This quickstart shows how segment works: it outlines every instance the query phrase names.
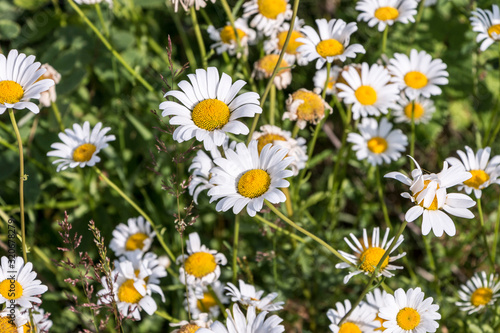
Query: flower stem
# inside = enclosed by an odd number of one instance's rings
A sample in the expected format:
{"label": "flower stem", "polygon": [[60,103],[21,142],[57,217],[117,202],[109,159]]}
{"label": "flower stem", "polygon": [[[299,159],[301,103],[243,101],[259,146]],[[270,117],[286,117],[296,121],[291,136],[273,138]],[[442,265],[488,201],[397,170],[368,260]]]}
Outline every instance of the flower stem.
{"label": "flower stem", "polygon": [[96,11],[98,16],[103,30],[106,37],[107,38],[109,38],[109,31],[105,22],[103,16],[99,3],[95,3],[95,5]]}
{"label": "flower stem", "polygon": [[20,171],[19,186],[20,208],[21,233],[22,241],[22,248],[23,256],[25,264],[27,263],[27,250],[25,230],[24,202],[24,183],[27,179],[27,175],[24,174],[24,158],[22,142],[21,136],[18,128],[13,109],[9,109],[9,114],[15,133],[18,144],[19,152]]}
{"label": "flower stem", "polygon": [[[414,159],[415,158],[414,154],[415,140],[415,121],[414,116],[415,104],[415,100],[412,101],[411,121],[411,128],[410,147],[410,157],[411,155]],[[410,159],[410,170],[413,170],[414,166],[413,159]]]}
{"label": "flower stem", "polygon": [[496,220],[495,227],[494,237],[492,249],[492,258],[493,262],[495,262],[497,249],[498,236],[500,225],[500,195],[498,204]]}
{"label": "flower stem", "polygon": [[274,125],[275,123],[275,118],[276,98],[276,87],[274,83],[271,85],[270,96],[270,108],[269,123],[270,125]]}
{"label": "flower stem", "polygon": [[176,323],[180,322],[180,320],[171,316],[167,313],[166,312],[161,310],[158,310],[154,313],[157,315],[169,321],[169,322]]}
{"label": "flower stem", "polygon": [[202,60],[202,65],[204,69],[207,69],[207,66],[206,51],[202,36],[200,27],[198,21],[195,8],[193,5],[190,9],[192,21],[194,26],[194,29],[197,41],[200,49],[200,53]]}
{"label": "flower stem", "polygon": [[388,211],[384,198],[383,188],[381,182],[380,170],[378,166],[375,166],[376,173],[376,177],[378,193],[385,221],[388,228],[392,229],[392,227],[391,222],[388,213]]}
{"label": "flower stem", "polygon": [[[220,299],[213,289],[212,285],[209,284],[208,287],[210,293],[213,298],[220,309],[225,318],[227,318],[228,314],[227,316],[226,310]],[[235,283],[234,280],[233,283]],[[239,216],[238,214],[237,216]]]}
{"label": "flower stem", "polygon": [[331,64],[332,63],[328,62],[326,64],[326,69],[327,73],[325,82],[322,93],[322,99],[324,100],[326,96],[326,92],[328,87],[329,79],[330,81],[331,69]]}
{"label": "flower stem", "polygon": [[53,111],[56,119],[58,123],[59,127],[62,133],[65,129],[63,124],[61,115],[58,107],[55,101],[51,104],[51,106]]}
{"label": "flower stem", "polygon": [[482,208],[481,199],[477,197],[477,204],[479,215],[481,226],[482,235],[484,244],[490,263],[491,271],[494,272],[495,270],[495,263],[488,245],[487,239],[487,235],[485,227],[484,218]]}
{"label": "flower stem", "polygon": [[271,222],[258,215],[257,214],[254,218],[265,224],[274,229],[302,243],[306,243],[306,240],[303,238],[282,228]]}
{"label": "flower stem", "polygon": [[234,285],[237,282],[238,266],[237,264],[239,240],[240,219],[240,215],[236,213],[235,220],[234,230],[233,247],[233,260],[232,264],[233,272],[232,281]]}
{"label": "flower stem", "polygon": [[388,35],[389,25],[387,24],[384,31],[383,36],[382,43],[382,47],[381,54],[385,54],[386,53],[386,49],[387,39]]}

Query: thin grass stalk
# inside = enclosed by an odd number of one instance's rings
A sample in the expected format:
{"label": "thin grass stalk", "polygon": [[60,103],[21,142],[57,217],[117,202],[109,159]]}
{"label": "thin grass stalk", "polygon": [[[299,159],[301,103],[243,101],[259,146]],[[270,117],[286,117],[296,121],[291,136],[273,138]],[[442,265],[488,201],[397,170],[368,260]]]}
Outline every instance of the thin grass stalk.
{"label": "thin grass stalk", "polygon": [[492,248],[492,257],[494,263],[496,258],[496,257],[498,237],[500,226],[500,195],[499,197],[496,220],[495,225],[494,238]]}
{"label": "thin grass stalk", "polygon": [[485,226],[484,217],[482,208],[481,199],[477,197],[477,204],[480,221],[481,227],[481,231],[484,244],[488,257],[491,270],[493,273],[495,270],[495,262],[491,254],[491,252],[488,245],[487,238],[487,234]]}
{"label": "thin grass stalk", "polygon": [[276,102],[276,87],[274,83],[271,85],[270,96],[270,101],[269,124],[274,126],[275,122],[275,118]]}
{"label": "thin grass stalk", "polygon": [[382,44],[381,54],[385,54],[386,52],[386,48],[388,35],[389,25],[387,24],[384,31],[383,35]]}
{"label": "thin grass stalk", "polygon": [[209,283],[208,288],[211,295],[214,299],[216,303],[220,309],[225,318],[227,318],[228,315],[224,306],[218,296],[215,292],[212,286]]}
{"label": "thin grass stalk", "polygon": [[391,229],[392,229],[392,225],[389,216],[388,211],[384,197],[383,189],[382,185],[381,180],[380,170],[378,166],[375,166],[376,174],[376,178],[378,194],[380,201],[385,221],[387,226]]}
{"label": "thin grass stalk", "polygon": [[269,221],[259,215],[255,215],[255,219],[261,222],[275,230],[276,230],[298,241],[302,243],[306,243],[305,239],[289,231],[284,229]]}
{"label": "thin grass stalk", "polygon": [[196,38],[199,46],[200,51],[200,55],[202,59],[202,65],[204,69],[207,69],[207,64],[206,51],[202,36],[200,27],[198,21],[196,11],[193,5],[190,9],[191,18],[192,20]]}
{"label": "thin grass stalk", "polygon": [[233,245],[233,258],[232,265],[233,273],[232,280],[233,284],[236,284],[237,280],[238,268],[237,262],[238,254],[239,238],[240,220],[240,215],[236,213],[235,218],[234,232]]}

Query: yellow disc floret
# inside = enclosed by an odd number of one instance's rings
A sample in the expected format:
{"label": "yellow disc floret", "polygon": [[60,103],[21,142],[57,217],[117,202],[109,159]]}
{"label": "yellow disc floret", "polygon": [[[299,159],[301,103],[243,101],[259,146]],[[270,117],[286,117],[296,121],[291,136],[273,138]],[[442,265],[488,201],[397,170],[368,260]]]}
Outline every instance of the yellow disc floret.
{"label": "yellow disc floret", "polygon": [[7,299],[12,300],[20,298],[23,294],[23,288],[19,282],[15,280],[5,279],[0,284],[0,293],[3,297]]}
{"label": "yellow disc floret", "polygon": [[[359,260],[361,264],[360,268],[366,272],[373,273],[380,260],[381,260],[386,251],[379,247],[371,247],[362,252]],[[382,271],[389,263],[389,257],[387,256],[384,260],[380,268]]]}
{"label": "yellow disc floret", "polygon": [[198,329],[202,328],[200,326],[193,324],[188,324],[186,325],[185,325],[180,328],[178,333],[195,333]]}
{"label": "yellow disc floret", "polygon": [[[296,41],[297,38],[301,38],[305,36],[300,32],[293,30],[288,45],[285,52],[289,54],[296,54],[297,52],[297,48],[302,45],[304,44],[301,42]],[[288,32],[289,31],[283,31],[278,34],[278,47],[280,50],[283,49]]]}
{"label": "yellow disc floret", "polygon": [[205,99],[207,100],[200,101],[194,108],[192,112],[192,119],[195,125],[199,127],[208,131],[212,131],[216,129],[220,129],[229,122],[230,114],[231,114],[228,106],[223,102],[217,99]]}
{"label": "yellow disc floret", "polygon": [[420,316],[418,312],[414,309],[413,308],[405,307],[398,312],[396,319],[398,326],[404,330],[412,330],[418,326],[420,322]]}
{"label": "yellow disc floret", "polygon": [[418,71],[410,71],[404,76],[404,80],[407,86],[414,89],[420,89],[426,86],[428,82],[428,79],[425,74],[422,73]]}
{"label": "yellow disc floret", "polygon": [[356,99],[363,105],[373,105],[377,100],[377,94],[375,90],[370,86],[366,85],[363,85],[356,89],[355,94]]}
{"label": "yellow disc floret", "polygon": [[367,143],[368,149],[372,152],[376,154],[380,154],[386,151],[388,147],[388,143],[387,140],[381,137],[372,137]]}
{"label": "yellow disc floret", "polygon": [[81,145],[76,148],[75,149],[73,153],[73,160],[76,162],[86,162],[90,161],[92,157],[96,150],[96,146],[90,143],[86,143]]}
{"label": "yellow disc floret", "polygon": [[197,278],[201,278],[215,271],[217,264],[215,258],[211,253],[205,252],[195,252],[187,258],[184,264],[186,272],[191,275],[195,276]]}
{"label": "yellow disc floret", "polygon": [[27,323],[22,326],[23,328],[23,333],[32,333],[33,331],[32,332],[30,324],[29,322]]}
{"label": "yellow disc floret", "polygon": [[338,333],[362,333],[362,332],[358,325],[355,324],[351,322],[346,322],[341,325],[339,330]]}
{"label": "yellow disc floret", "polygon": [[197,302],[197,306],[200,311],[205,312],[209,312],[209,309],[215,306],[217,306],[217,303],[215,299],[212,295],[211,293],[204,293],[203,298],[204,299],[199,299]]}
{"label": "yellow disc floret", "polygon": [[491,301],[493,294],[492,290],[490,288],[486,287],[482,287],[477,289],[472,293],[471,298],[471,303],[476,307],[487,304]]}
{"label": "yellow disc floret", "polygon": [[423,106],[419,103],[415,102],[413,105],[413,103],[409,103],[404,109],[404,112],[406,116],[410,119],[412,118],[412,110],[413,112],[413,117],[416,121],[416,119],[420,119],[424,114],[424,110]]}
{"label": "yellow disc floret", "polygon": [[261,169],[253,169],[244,173],[240,178],[238,182],[238,193],[245,197],[250,198],[255,198],[260,196],[267,192],[269,188],[271,183],[271,179],[268,173]]}
{"label": "yellow disc floret", "polygon": [[257,1],[259,13],[265,17],[274,20],[276,20],[279,14],[285,13],[287,6],[287,1],[283,0],[259,0]]}
{"label": "yellow disc floret", "polygon": [[468,171],[472,174],[472,177],[464,182],[463,181],[464,185],[471,187],[475,189],[480,189],[481,185],[482,185],[490,179],[489,175],[483,170],[479,169],[477,170],[472,170]]}
{"label": "yellow disc floret", "polygon": [[141,232],[139,232],[132,235],[128,238],[126,242],[125,247],[127,251],[133,251],[137,249],[142,249],[144,246],[144,242],[148,237],[147,235]]}
{"label": "yellow disc floret", "polygon": [[286,141],[286,140],[283,136],[276,134],[266,134],[261,136],[257,139],[258,143],[258,151],[260,155],[260,153],[264,147],[265,146],[270,143],[273,144],[275,140],[276,141]]}
{"label": "yellow disc floret", "polygon": [[[271,54],[265,56],[258,61],[257,66],[257,67],[265,73],[265,77],[267,78],[271,76],[277,63],[279,59],[279,55],[275,54]],[[280,68],[289,67],[289,64],[284,60],[282,60],[280,64]],[[290,70],[289,68],[285,68],[277,72],[278,76]]]}
{"label": "yellow disc floret", "polygon": [[[424,207],[424,200],[423,200],[419,203],[418,203],[420,206],[425,208],[429,210],[437,210],[438,208],[438,206],[437,195],[435,195],[433,200],[430,206],[428,207]],[[418,195],[427,188],[427,187],[431,181],[432,180],[425,180],[424,183],[424,188],[420,191],[414,194],[413,196],[416,201],[418,196]],[[439,185],[438,184],[436,190],[439,189]]]}
{"label": "yellow disc floret", "polygon": [[[222,42],[226,44],[230,44],[236,42],[236,36],[234,30],[232,26],[228,25],[223,28],[220,32],[220,37]],[[237,33],[240,40],[245,36],[246,36],[246,34],[243,30],[236,28]]]}
{"label": "yellow disc floret", "polygon": [[0,104],[14,104],[20,101],[24,95],[24,91],[21,85],[14,81],[9,80],[0,81]]}
{"label": "yellow disc floret", "polygon": [[1,316],[0,319],[0,333],[18,333],[18,332],[17,328],[12,319],[8,316]]}
{"label": "yellow disc floret", "polygon": [[388,6],[389,7],[381,7],[376,10],[374,14],[375,18],[376,18],[381,21],[393,20],[399,17],[399,12],[396,8]]}
{"label": "yellow disc floret", "polygon": [[134,280],[132,279],[128,279],[120,285],[119,289],[117,294],[119,301],[133,304],[137,304],[142,298],[143,297],[137,290],[134,286]]}
{"label": "yellow disc floret", "polygon": [[320,56],[324,58],[328,57],[341,55],[344,51],[344,47],[340,42],[335,39],[326,39],[328,40],[324,40],[317,44],[316,49],[316,50]]}
{"label": "yellow disc floret", "polygon": [[305,103],[300,104],[297,109],[297,117],[299,120],[312,121],[323,118],[325,110],[324,100],[317,94],[313,92],[305,90],[298,90],[292,94],[292,100],[301,100]]}
{"label": "yellow disc floret", "polygon": [[500,34],[500,24],[495,24],[488,28],[488,34],[491,38],[495,38],[493,37],[493,33],[497,34],[496,38],[498,38]]}

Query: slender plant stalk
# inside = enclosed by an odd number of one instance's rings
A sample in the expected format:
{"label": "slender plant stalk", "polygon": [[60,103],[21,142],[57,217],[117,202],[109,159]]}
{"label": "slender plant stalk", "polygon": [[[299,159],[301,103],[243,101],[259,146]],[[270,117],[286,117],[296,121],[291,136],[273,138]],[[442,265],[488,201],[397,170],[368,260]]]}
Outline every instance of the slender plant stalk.
{"label": "slender plant stalk", "polygon": [[492,248],[492,258],[493,262],[495,262],[497,249],[498,236],[500,225],[500,195],[498,204],[496,220],[495,225],[494,238]]}
{"label": "slender plant stalk", "polygon": [[[411,128],[410,147],[410,157],[411,155],[414,159],[415,158],[414,154],[415,142],[415,121],[414,116],[415,104],[415,100],[412,101],[411,121]],[[414,164],[413,159],[410,159],[410,170],[413,170],[414,166]]]}
{"label": "slender plant stalk", "polygon": [[376,177],[378,193],[385,221],[387,226],[391,229],[392,229],[392,225],[389,216],[387,207],[385,201],[383,191],[383,187],[382,187],[380,171],[378,166],[375,166],[376,173]]}
{"label": "slender plant stalk", "polygon": [[240,220],[240,215],[236,213],[235,220],[234,230],[233,247],[233,258],[232,265],[233,273],[232,280],[233,284],[236,284],[237,280],[238,268],[237,262],[238,254],[239,238]]}
{"label": "slender plant stalk", "polygon": [[300,129],[297,124],[298,123],[295,123],[292,134],[292,137],[295,139],[297,136]]}
{"label": "slender plant stalk", "polygon": [[328,87],[329,82],[331,73],[331,63],[329,62],[326,63],[326,68],[327,74],[325,82],[322,93],[322,99],[324,100],[326,96],[326,92]]}
{"label": "slender plant stalk", "polygon": [[254,218],[261,222],[278,231],[302,243],[306,243],[306,240],[303,238],[282,228],[271,222],[258,215],[257,214]]}
{"label": "slender plant stalk", "polygon": [[17,124],[13,110],[14,109],[9,109],[9,114],[15,133],[18,144],[19,152],[20,171],[19,186],[20,208],[21,233],[22,241],[22,250],[23,254],[24,262],[27,263],[27,250],[25,230],[24,202],[24,183],[27,179],[27,175],[25,175],[24,170],[24,158],[22,140]]}
{"label": "slender plant stalk", "polygon": [[[170,16],[173,20],[178,32],[184,46],[184,51],[188,60],[190,67],[194,69],[198,68],[197,62],[193,52],[193,50],[190,44],[190,40],[187,35],[180,18],[181,17],[178,13],[174,13]],[[167,5],[168,4],[172,3],[169,1],[167,1]]]}
{"label": "slender plant stalk", "polygon": [[191,18],[193,23],[195,34],[199,47],[202,60],[202,65],[204,69],[207,69],[207,64],[206,51],[202,36],[200,27],[198,21],[195,9],[193,5],[190,9],[191,14]]}
{"label": "slender plant stalk", "polygon": [[220,309],[225,318],[227,318],[228,315],[224,306],[218,296],[215,292],[212,286],[209,283],[208,288],[211,295],[214,299],[216,303]]}
{"label": "slender plant stalk", "polygon": [[282,190],[286,197],[285,206],[287,211],[287,215],[290,217],[294,216],[293,215],[293,206],[289,189],[287,188],[283,188]]}
{"label": "slender plant stalk", "polygon": [[484,217],[482,209],[481,199],[477,197],[477,204],[479,215],[481,226],[482,236],[484,244],[490,263],[490,267],[492,272],[496,271],[495,270],[495,262],[490,251],[487,240],[487,234],[484,221]]}
{"label": "slender plant stalk", "polygon": [[388,35],[389,25],[386,25],[383,35],[382,44],[381,54],[385,54],[386,52],[387,39]]}
{"label": "slender plant stalk", "polygon": [[269,119],[269,123],[270,125],[274,125],[275,121],[276,100],[276,87],[274,83],[271,85],[270,96],[270,106]]}
{"label": "slender plant stalk", "polygon": [[59,127],[62,133],[65,129],[64,126],[60,112],[56,102],[52,102],[54,103],[51,103],[51,107],[54,113],[56,120],[58,123]]}
{"label": "slender plant stalk", "polygon": [[[488,136],[492,129],[494,124],[496,123],[497,125],[491,136],[488,140],[484,140],[487,142],[487,146],[491,145],[494,142],[497,135],[500,130],[500,122],[497,122],[496,119],[500,110],[500,86],[499,88],[499,93],[497,97],[497,100],[496,107],[492,112],[492,114],[490,118],[490,124],[487,131],[485,136]],[[499,49],[499,62],[500,60],[500,43],[498,43]],[[498,70],[499,78],[500,80],[500,65],[499,67],[499,72]]]}
{"label": "slender plant stalk", "polygon": [[180,320],[176,318],[173,317],[164,311],[162,310],[158,310],[154,313],[157,315],[169,321],[169,322],[176,323],[180,322]]}
{"label": "slender plant stalk", "polygon": [[104,20],[102,12],[100,7],[100,3],[95,3],[96,12],[97,12],[102,28],[107,39],[108,37],[109,39],[109,31],[107,26]]}

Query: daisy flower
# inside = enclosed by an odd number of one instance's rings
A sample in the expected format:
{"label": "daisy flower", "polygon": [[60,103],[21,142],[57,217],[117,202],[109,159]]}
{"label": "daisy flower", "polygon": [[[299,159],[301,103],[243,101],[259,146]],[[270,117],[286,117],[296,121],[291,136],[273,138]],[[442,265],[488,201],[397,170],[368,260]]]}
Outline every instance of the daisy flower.
{"label": "daisy flower", "polygon": [[177,258],[177,264],[182,264],[179,268],[179,278],[181,283],[191,286],[201,285],[204,286],[215,282],[221,274],[220,265],[224,265],[228,262],[225,256],[215,250],[211,250],[201,243],[199,235],[196,232],[189,234],[189,240],[186,241],[187,247],[187,254],[182,255]]}
{"label": "daisy flower", "polygon": [[50,87],[47,91],[41,92],[39,100],[41,105],[45,107],[50,107],[52,103],[56,101],[57,97],[55,86],[60,82],[61,77],[60,73],[56,71],[53,67],[48,64],[44,64],[40,67],[46,69],[46,72],[41,76],[39,80],[44,79],[49,79],[53,80],[55,84]]}
{"label": "daisy flower", "polygon": [[460,156],[461,160],[454,157],[450,157],[445,160],[452,165],[460,165],[472,174],[472,177],[458,186],[458,190],[464,190],[468,195],[473,191],[476,198],[480,199],[482,194],[482,190],[489,186],[491,184],[500,184],[500,155],[495,156],[489,161],[491,150],[490,146],[483,149],[479,149],[475,155],[474,152],[470,147],[466,146],[465,148],[466,152],[457,149],[457,154]]}
{"label": "daisy flower", "polygon": [[167,92],[164,97],[173,96],[181,102],[165,101],[158,106],[163,110],[162,117],[175,116],[168,120],[171,125],[181,125],[173,132],[173,138],[178,142],[183,142],[196,137],[196,141],[202,141],[206,150],[211,150],[216,146],[221,146],[226,138],[226,133],[245,134],[249,133],[248,127],[236,119],[243,117],[252,117],[257,113],[261,113],[262,109],[259,105],[259,95],[254,92],[247,92],[236,97],[237,94],[246,83],[240,79],[233,84],[230,76],[224,73],[220,79],[217,68],[210,66],[207,70],[197,69],[195,74],[189,74],[188,77],[191,83],[185,80],[179,82],[178,86],[183,91],[175,90]]}
{"label": "daisy flower", "polygon": [[358,30],[355,21],[348,24],[344,21],[340,19],[333,19],[329,21],[325,19],[316,19],[316,25],[318,26],[319,34],[311,26],[304,26],[300,31],[306,36],[303,38],[298,38],[297,41],[305,44],[300,46],[297,49],[308,62],[318,59],[316,63],[316,69],[320,69],[327,62],[331,63],[335,60],[339,60],[343,62],[348,58],[355,58],[357,53],[365,53],[363,46],[359,44],[349,45],[350,35]]}
{"label": "daisy flower", "polygon": [[[202,286],[199,291],[192,288],[188,288],[188,294],[184,303],[186,310],[190,312],[193,319],[199,319],[201,314],[208,313],[210,318],[217,318],[220,313],[220,309],[216,300],[212,295],[212,294],[206,286]],[[220,281],[216,281],[210,285],[222,304],[227,304],[229,300],[223,293],[224,291],[224,287]]]}
{"label": "daisy flower", "polygon": [[396,101],[399,97],[399,90],[397,85],[389,83],[391,78],[387,69],[380,65],[374,64],[370,67],[366,62],[361,65],[361,72],[359,73],[355,67],[350,66],[347,71],[342,71],[342,76],[345,80],[347,84],[338,82],[336,86],[339,91],[338,96],[343,99],[343,103],[352,104],[353,119],[358,119],[359,117],[374,116],[378,116],[381,114],[387,114],[389,108],[393,109],[396,105]]}
{"label": "daisy flower", "polygon": [[380,309],[380,317],[386,320],[383,325],[387,332],[400,333],[405,333],[412,332],[416,333],[435,332],[439,326],[436,320],[440,320],[441,316],[438,312],[440,305],[432,304],[433,298],[431,297],[424,299],[425,295],[420,288],[410,289],[406,292],[400,288],[395,291],[394,296],[388,293],[385,298],[386,306]]}
{"label": "daisy flower", "polygon": [[[200,193],[205,190],[212,188],[213,186],[209,181],[212,176],[210,171],[214,167],[213,158],[206,153],[202,150],[198,150],[196,155],[193,159],[188,171],[191,171],[192,177],[190,182],[188,186],[189,193],[193,198],[195,204],[199,204],[197,200]],[[221,156],[217,148],[212,150],[212,156],[219,157]]]}
{"label": "daisy flower", "polygon": [[7,307],[4,310],[0,311],[0,328],[2,333],[24,333],[26,327],[26,332],[30,332],[29,329],[30,328],[29,323],[30,320],[28,315],[25,313],[21,313],[17,308],[11,309]]}
{"label": "daisy flower", "polygon": [[0,53],[0,115],[4,113],[7,109],[13,109],[22,110],[26,108],[37,115],[40,111],[38,106],[29,100],[34,99],[39,99],[42,92],[47,91],[50,87],[54,85],[54,81],[49,79],[43,79],[38,81],[41,76],[46,72],[46,69],[40,67],[40,62],[35,62],[35,55],[27,56],[23,53],[19,54],[17,50],[11,50],[6,57]]}
{"label": "daisy flower", "polygon": [[209,318],[208,314],[204,313],[199,314],[199,319],[195,320],[188,321],[184,320],[179,322],[180,323],[170,323],[169,325],[172,327],[179,327],[179,328],[172,331],[171,333],[192,333],[197,332],[198,329],[203,328],[209,328],[211,324],[212,326],[213,321],[209,319]]}
{"label": "daisy flower", "polygon": [[446,71],[447,65],[443,63],[441,59],[432,59],[431,55],[423,51],[419,51],[412,49],[409,58],[406,54],[394,53],[394,59],[390,59],[388,68],[392,78],[393,82],[397,84],[402,91],[403,89],[409,99],[413,99],[420,95],[428,98],[432,95],[438,95],[442,92],[438,85],[443,85],[448,84],[448,72]]}
{"label": "daisy flower", "polygon": [[282,310],[284,302],[272,302],[277,296],[278,298],[278,293],[274,292],[267,295],[268,296],[262,297],[264,290],[256,291],[255,287],[250,284],[246,284],[243,280],[239,280],[239,288],[231,283],[227,283],[227,286],[225,288],[227,291],[226,295],[231,297],[231,302],[237,302],[244,306],[244,307],[253,306],[259,311],[269,311],[267,312]]}
{"label": "daisy flower", "polygon": [[[369,240],[366,229],[363,229],[363,237],[362,242],[356,238],[354,234],[350,234],[353,243],[352,244],[346,236],[344,239],[347,244],[356,254],[350,254],[343,251],[339,251],[352,265],[342,262],[334,266],[339,269],[355,267],[355,271],[348,274],[344,279],[344,283],[347,283],[351,277],[363,273],[367,275],[373,274],[378,264],[386,252],[394,241],[394,237],[388,240],[390,229],[387,228],[381,244],[380,241],[380,230],[378,227],[373,229],[372,236]],[[390,264],[406,255],[404,251],[403,253],[393,256],[389,256],[385,258],[377,274],[377,277],[382,276],[389,278],[395,275],[389,271],[404,268],[401,266],[397,266]],[[394,252],[405,239],[401,234],[390,254]]]}
{"label": "daisy flower", "polygon": [[445,160],[443,170],[437,174],[424,174],[418,163],[414,161],[417,168],[412,171],[411,178],[399,172],[391,172],[385,175],[386,178],[393,178],[401,182],[409,187],[411,193],[406,192],[401,194],[404,198],[410,199],[415,205],[406,212],[405,216],[406,222],[412,222],[422,215],[422,234],[427,235],[432,230],[434,234],[438,237],[442,236],[443,231],[450,236],[456,235],[456,229],[452,219],[447,214],[470,219],[475,217],[468,209],[476,204],[468,195],[456,193],[447,193],[447,188],[458,185],[471,178],[471,173],[466,171],[462,165],[454,165],[448,168],[448,164]]}
{"label": "daisy flower", "polygon": [[388,293],[384,290],[379,289],[381,288],[375,288],[366,295],[366,302],[363,303],[372,309],[376,314],[376,320],[380,322],[380,327],[374,331],[384,331],[383,324],[387,320],[380,318],[380,309],[386,306],[385,298]]}
{"label": "daisy flower", "polygon": [[251,0],[244,3],[243,6],[244,10],[243,17],[246,18],[253,16],[253,18],[250,23],[251,27],[255,28],[266,36],[270,36],[274,30],[279,28],[285,20],[291,19],[293,12],[290,5],[287,0]]}
{"label": "daisy flower", "polygon": [[225,151],[226,158],[218,158],[213,161],[217,166],[212,169],[213,176],[209,182],[215,186],[209,190],[208,194],[211,198],[210,202],[221,199],[216,206],[216,211],[226,211],[233,207],[233,214],[238,214],[245,206],[249,215],[253,216],[261,210],[265,199],[274,204],[285,202],[286,197],[279,188],[289,187],[289,183],[285,178],[292,176],[294,172],[284,169],[293,162],[294,157],[285,157],[289,151],[276,145],[267,144],[259,154],[257,140],[252,140],[248,147],[243,143],[237,143],[235,151],[229,149]]}
{"label": "daisy flower", "polygon": [[152,229],[151,224],[141,216],[134,218],[129,218],[127,224],[120,223],[115,229],[112,234],[113,238],[110,243],[110,248],[114,251],[116,256],[120,256],[130,251],[134,251],[138,249],[143,253],[147,251],[150,247],[156,234]]}
{"label": "daisy flower", "polygon": [[[296,18],[294,26],[291,34],[290,39],[284,54],[284,58],[287,63],[292,64],[296,62],[300,65],[307,65],[307,59],[302,58],[302,54],[297,51],[297,48],[303,44],[302,42],[298,42],[296,38],[302,38],[305,36],[299,31],[304,24],[304,20]],[[272,53],[279,54],[283,48],[285,43],[288,32],[290,28],[290,24],[287,22],[285,22],[273,32],[269,39],[264,40],[264,51],[268,54]]]}
{"label": "daisy flower", "polygon": [[400,129],[392,130],[393,126],[386,118],[382,118],[380,124],[374,118],[363,118],[361,123],[358,127],[360,134],[352,133],[348,133],[347,141],[353,143],[353,149],[356,153],[358,160],[367,159],[370,164],[374,165],[380,165],[391,162],[391,160],[397,161],[405,150],[408,143],[407,138]]}
{"label": "daisy flower", "polygon": [[160,284],[160,278],[166,277],[167,273],[165,267],[161,265],[156,254],[150,252],[146,252],[143,257],[143,252],[139,249],[135,249],[137,250],[126,252],[117,260],[115,260],[115,267],[117,267],[120,262],[128,262],[132,263],[133,268],[137,278],[143,279],[149,283],[156,284]]}
{"label": "daisy flower", "polygon": [[[197,11],[201,8],[205,8],[207,0],[171,0],[174,5],[174,11],[177,13],[179,2],[185,11],[194,6]],[[211,0],[212,3],[215,3],[215,0]]]}
{"label": "daisy flower", "polygon": [[[238,45],[233,27],[228,22],[227,25],[220,29],[216,29],[214,26],[210,25],[207,30],[209,36],[215,43],[211,45],[211,48],[215,49],[218,55],[224,52],[228,52],[230,56],[237,54],[237,58],[241,58],[241,52],[238,51]],[[256,34],[254,30],[248,27],[247,21],[242,18],[238,18],[234,23],[236,29],[240,44],[243,49],[244,54],[248,55],[248,44],[252,44],[256,38]]]}
{"label": "daisy flower", "polygon": [[[342,72],[342,68],[335,65],[331,67],[330,72],[329,79],[326,91],[326,95],[332,95],[337,93],[335,86],[339,77],[340,73]],[[321,93],[325,85],[325,82],[327,78],[327,68],[323,68],[315,72],[313,79],[315,88],[315,92],[319,94]]]}
{"label": "daisy flower", "polygon": [[477,273],[469,280],[465,284],[461,285],[461,290],[457,291],[462,302],[456,302],[455,304],[463,311],[467,311],[469,315],[475,312],[481,311],[483,309],[487,306],[492,306],[500,295],[500,283],[497,275],[491,274],[488,279],[486,272],[482,271],[481,274]]}
{"label": "daisy flower", "polygon": [[[31,312],[33,319],[33,323],[35,327],[35,330],[31,329],[31,325],[27,322],[27,332],[31,333],[32,332],[48,332],[51,327],[52,327],[53,323],[50,319],[48,319],[50,315],[50,313],[45,313],[44,309],[37,307],[39,306],[34,306]],[[29,317],[29,312],[26,311],[23,313]]]}
{"label": "daisy flower", "polygon": [[289,119],[292,121],[297,121],[297,125],[300,129],[304,129],[308,122],[314,124],[316,124],[324,118],[325,114],[325,110],[331,111],[332,109],[320,95],[312,91],[302,88],[290,95],[289,96],[286,102],[286,111],[283,115],[282,119]]}
{"label": "daisy flower", "polygon": [[[265,56],[259,60],[254,64],[254,70],[252,76],[259,80],[263,79],[267,79],[271,77],[279,59],[279,55],[275,54],[270,54]],[[277,89],[281,90],[284,89],[291,83],[292,77],[290,66],[283,58],[279,67],[281,69],[277,71],[273,82]]]}
{"label": "daisy flower", "polygon": [[373,27],[378,24],[378,29],[381,33],[387,26],[391,26],[396,22],[400,22],[406,24],[410,22],[415,22],[414,16],[417,14],[417,9],[418,3],[414,0],[361,0],[356,5],[356,10],[361,12],[356,20],[368,22],[368,27]]}
{"label": "daisy flower", "polygon": [[78,166],[82,168],[86,166],[93,166],[101,160],[97,155],[100,151],[108,146],[108,142],[115,140],[115,135],[105,135],[112,128],[108,127],[102,128],[102,124],[100,121],[91,131],[89,122],[85,121],[83,127],[75,123],[72,130],[66,128],[64,132],[59,133],[59,137],[62,142],[53,143],[50,148],[55,149],[48,152],[46,156],[52,156],[61,158],[52,162],[52,164],[59,164],[57,167],[57,172],[70,168],[74,168]]}
{"label": "daisy flower", "polygon": [[332,323],[329,326],[330,330],[335,333],[352,332],[359,332],[372,333],[376,328],[380,327],[380,323],[376,319],[376,314],[372,309],[364,304],[361,304],[355,308],[348,318],[339,326],[339,323],[344,316],[351,310],[352,306],[349,300],[345,300],[343,305],[340,301],[336,303],[336,310],[332,309],[328,309],[327,316]]}
{"label": "daisy flower", "polygon": [[285,131],[276,126],[270,125],[264,125],[260,127],[260,132],[256,131],[253,134],[252,139],[257,141],[259,154],[266,145],[270,143],[274,145],[279,146],[288,150],[287,157],[293,157],[294,159],[289,167],[293,170],[293,176],[297,175],[299,170],[304,168],[308,159],[307,152],[306,139],[299,137],[294,139],[289,131]]}
{"label": "daisy flower", "polygon": [[424,124],[428,123],[431,119],[436,109],[432,100],[419,96],[412,100],[408,99],[403,93],[398,100],[396,105],[393,109],[392,115],[395,117],[395,122],[400,123],[406,122],[407,123],[411,123],[413,114],[414,123],[417,124],[421,123]]}
{"label": "daisy flower", "polygon": [[473,15],[470,19],[473,31],[479,33],[476,38],[477,43],[481,43],[480,50],[484,51],[495,42],[500,41],[500,11],[498,5],[492,5],[492,11],[488,10],[484,10],[479,8],[471,13]]}
{"label": "daisy flower", "polygon": [[5,256],[1,256],[0,277],[0,304],[6,303],[10,306],[12,304],[25,308],[29,308],[33,307],[33,303],[41,303],[40,298],[36,296],[43,294],[48,290],[47,286],[43,285],[40,280],[35,279],[37,275],[33,270],[33,266],[31,262],[24,263],[23,257],[16,257],[15,260],[11,261]]}

